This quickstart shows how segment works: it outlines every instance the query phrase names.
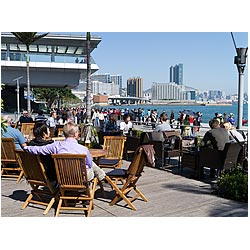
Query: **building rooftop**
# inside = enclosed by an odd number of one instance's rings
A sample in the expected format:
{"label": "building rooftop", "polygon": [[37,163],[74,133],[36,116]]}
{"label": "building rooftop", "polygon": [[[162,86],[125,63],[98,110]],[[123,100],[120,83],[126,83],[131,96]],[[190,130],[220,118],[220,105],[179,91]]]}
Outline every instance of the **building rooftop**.
{"label": "building rooftop", "polygon": [[[43,53],[48,54],[52,53],[52,47],[56,45],[54,52],[55,54],[59,55],[61,54],[73,56],[77,56],[86,55],[86,36],[80,35],[74,35],[50,34],[38,40],[31,45],[30,46],[30,53]],[[7,45],[9,44],[11,52],[26,52],[26,46],[19,41],[12,33],[1,33],[1,51],[7,51]],[[101,38],[96,36],[91,36],[91,46],[90,52],[92,52],[98,45],[101,41]]]}

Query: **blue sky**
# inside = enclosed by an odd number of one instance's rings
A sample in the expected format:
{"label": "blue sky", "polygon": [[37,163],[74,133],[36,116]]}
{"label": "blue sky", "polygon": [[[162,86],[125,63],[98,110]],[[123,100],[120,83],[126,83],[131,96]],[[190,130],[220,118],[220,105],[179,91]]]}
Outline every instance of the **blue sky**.
{"label": "blue sky", "polygon": [[[144,90],[151,87],[152,82],[169,82],[169,67],[176,64],[183,63],[184,67],[184,84],[202,90],[209,90],[211,89],[222,90],[229,94],[237,93],[238,89],[238,72],[233,60],[236,53],[231,34],[230,32],[99,32],[94,32],[91,34],[100,36],[102,40],[98,47],[93,51],[92,55],[99,67],[98,73],[122,74],[124,86],[128,77],[139,76],[143,78],[143,85]],[[248,47],[248,32],[233,32],[234,37],[237,47]],[[247,68],[245,69],[244,89],[247,93]]]}
{"label": "blue sky", "polygon": [[[144,2],[131,0],[123,1],[109,0],[96,0],[94,6],[92,2],[75,0],[71,1],[71,5],[58,5],[57,1],[44,0],[43,4],[39,6],[39,12],[30,11],[28,15],[18,19],[18,22],[9,22],[9,12],[4,10],[0,17],[2,25],[1,31],[26,31],[71,33],[75,32],[84,34],[88,31],[101,37],[102,41],[92,54],[100,68],[99,73],[122,74],[124,85],[129,77],[138,76],[144,78],[144,89],[150,88],[153,82],[169,82],[169,67],[182,62],[184,66],[184,84],[201,90],[218,89],[223,90],[228,94],[238,93],[238,72],[233,60],[236,53],[230,33],[232,30],[238,47],[248,47],[249,20],[248,1],[244,0],[238,5],[233,1],[227,1],[226,6],[224,1],[212,0],[202,3],[197,0],[162,1],[158,0]],[[15,9],[12,2],[4,2],[4,9],[11,9],[11,16],[19,16],[23,5],[20,1],[15,1]],[[244,80],[244,91],[248,93],[248,73],[246,68]],[[43,13],[48,13],[48,5],[53,12],[53,21]],[[77,6],[78,13],[70,10],[72,6]]]}

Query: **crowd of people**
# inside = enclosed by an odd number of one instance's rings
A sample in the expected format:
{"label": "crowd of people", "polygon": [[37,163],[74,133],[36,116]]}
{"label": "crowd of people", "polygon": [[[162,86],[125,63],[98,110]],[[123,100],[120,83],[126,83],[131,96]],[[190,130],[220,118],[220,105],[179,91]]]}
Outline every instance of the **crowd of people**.
{"label": "crowd of people", "polygon": [[[24,137],[18,128],[13,128],[13,120],[7,116],[2,117],[6,120],[8,126],[4,129],[2,128],[1,137],[13,137],[17,149],[23,149],[35,154],[41,154],[41,159],[45,167],[48,177],[51,181],[56,182],[56,176],[54,164],[50,154],[63,153],[75,153],[88,155],[86,163],[90,180],[96,175],[100,181],[105,179],[105,172],[96,165],[92,159],[88,148],[78,143],[79,135],[79,129],[78,124],[85,122],[86,114],[86,109],[68,108],[69,109],[52,110],[48,118],[41,111],[33,119],[27,111],[24,111],[18,122],[19,124],[33,122],[35,123],[33,131],[34,139],[29,141]],[[92,109],[91,114],[92,124],[101,131],[107,135],[126,135],[130,134],[134,122],[138,124],[142,123],[150,125],[154,124],[154,131],[166,131],[176,129],[180,129],[182,136],[194,136],[196,131],[198,131],[200,127],[202,116],[200,112],[191,114],[179,112],[176,120],[173,110],[170,113],[170,118],[165,110],[159,116],[156,109],[145,112],[143,109],[134,110],[102,109]],[[227,113],[221,114],[215,113],[215,116],[210,120],[209,125],[211,129],[206,132],[202,140],[202,147],[210,147],[222,151],[226,143],[230,141],[244,142],[244,135],[239,132],[235,129],[235,123],[234,116],[231,112],[227,117]],[[56,132],[57,125],[62,125],[65,141],[55,141],[51,140],[51,131]],[[211,170],[211,178],[215,173]]]}
{"label": "crowd of people", "polygon": [[[126,108],[122,109],[114,108],[91,108],[91,122],[97,130],[108,134],[115,133],[119,133],[128,134],[132,129],[134,124],[143,124],[158,130],[159,126],[164,127],[168,130],[173,129],[180,129],[181,135],[188,136],[195,136],[200,129],[202,121],[202,116],[201,112],[187,112],[179,111],[177,116],[172,109],[169,113],[163,110],[162,114],[159,114],[157,109],[152,109],[144,110],[144,108],[131,108],[133,109]],[[27,111],[24,111],[18,122],[20,126],[24,122],[45,122],[56,137],[57,134],[57,125],[63,125],[71,121],[75,122],[77,124],[86,124],[86,108],[78,107],[73,108],[68,108],[52,109],[48,118],[40,111],[33,119]],[[223,114],[215,113],[214,117],[210,117],[218,120],[220,125],[223,123],[228,122],[233,126],[235,126],[235,120],[233,112],[228,115],[225,113]],[[247,124],[247,120],[243,119],[243,124]]]}

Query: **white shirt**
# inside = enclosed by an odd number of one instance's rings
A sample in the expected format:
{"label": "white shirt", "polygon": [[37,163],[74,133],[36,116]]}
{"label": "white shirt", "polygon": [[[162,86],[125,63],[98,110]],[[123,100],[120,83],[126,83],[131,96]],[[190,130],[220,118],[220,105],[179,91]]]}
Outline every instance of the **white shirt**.
{"label": "white shirt", "polygon": [[[236,141],[235,138],[233,138],[235,137],[239,140],[237,141],[244,142],[245,141],[241,133],[236,130],[230,130],[228,131],[230,138],[231,139],[235,141]],[[232,135],[235,136],[233,137],[232,136]]]}
{"label": "white shirt", "polygon": [[127,123],[126,124],[123,120],[120,124],[120,130],[124,131],[123,132],[123,134],[128,134],[129,133],[129,129],[132,129],[133,125],[131,121],[130,121]]}

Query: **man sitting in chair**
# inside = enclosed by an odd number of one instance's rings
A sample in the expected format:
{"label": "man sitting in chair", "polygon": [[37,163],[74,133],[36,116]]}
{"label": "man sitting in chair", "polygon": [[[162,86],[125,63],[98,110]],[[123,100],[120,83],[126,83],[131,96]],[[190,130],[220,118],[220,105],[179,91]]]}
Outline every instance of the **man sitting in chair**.
{"label": "man sitting in chair", "polygon": [[3,120],[6,121],[6,122],[8,126],[5,131],[2,127],[1,132],[1,137],[6,138],[14,138],[14,142],[16,146],[16,149],[22,149],[22,147],[26,146],[26,139],[22,134],[19,129],[14,128],[11,126],[12,122],[12,119],[8,116],[7,115],[3,117]]}
{"label": "man sitting in chair", "polygon": [[[221,127],[219,122],[218,119],[212,119],[211,121],[210,119],[209,125],[211,129],[205,133],[204,137],[202,140],[202,147],[210,147],[214,149],[219,149],[217,150],[223,151],[226,143],[229,142],[229,135],[226,129]],[[210,169],[210,177],[213,178],[215,177],[215,169]]]}
{"label": "man sitting in chair", "polygon": [[78,139],[79,128],[78,127],[74,122],[68,122],[65,126],[64,124],[63,132],[65,137],[65,141],[55,141],[54,143],[43,146],[28,146],[24,147],[24,150],[34,154],[40,154],[44,155],[53,154],[85,154],[86,156],[86,164],[88,179],[91,180],[96,176],[100,182],[101,181],[104,180],[106,175],[104,171],[96,165],[93,161],[90,153],[87,147],[84,146],[78,143],[77,139]]}
{"label": "man sitting in chair", "polygon": [[167,123],[168,117],[166,112],[163,112],[160,116],[160,123],[156,125],[155,131],[166,131],[173,130],[168,122]]}

